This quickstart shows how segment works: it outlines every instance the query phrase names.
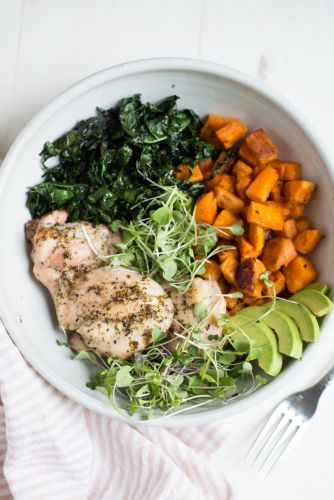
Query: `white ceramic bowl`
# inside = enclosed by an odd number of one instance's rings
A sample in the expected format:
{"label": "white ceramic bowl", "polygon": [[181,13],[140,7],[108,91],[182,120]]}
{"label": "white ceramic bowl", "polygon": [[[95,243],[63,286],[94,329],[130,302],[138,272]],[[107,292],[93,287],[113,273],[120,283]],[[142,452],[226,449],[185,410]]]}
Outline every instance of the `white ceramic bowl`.
{"label": "white ceramic bowl", "polygon": [[[313,257],[320,274],[319,278],[334,286],[333,244],[334,232],[332,228],[334,210],[333,181],[328,158],[318,137],[291,104],[257,81],[228,68],[203,61],[182,59],[155,59],[128,63],[107,69],[87,78],[68,89],[33,118],[21,133],[11,148],[0,170],[0,314],[8,331],[24,356],[43,377],[63,393],[84,406],[110,417],[120,418],[101,395],[85,387],[89,374],[86,363],[72,361],[68,348],[56,346],[56,338],[61,338],[55,323],[50,299],[47,292],[32,276],[24,234],[24,223],[31,217],[25,205],[27,188],[41,181],[39,154],[45,141],[54,139],[75,125],[78,120],[94,115],[96,106],[107,108],[115,105],[120,98],[141,92],[144,100],[156,101],[171,94],[180,96],[179,106],[192,108],[202,117],[211,112],[240,117],[251,128],[264,127],[279,148],[281,158],[300,161],[303,167],[303,177],[313,180],[320,186],[311,204],[312,222],[326,234],[326,238]],[[228,405],[175,416],[167,420],[151,421],[152,425],[179,426],[202,423],[234,415],[255,405],[289,383],[299,370],[307,370],[320,345],[308,345],[302,362],[293,362],[273,381],[251,395]],[[322,324],[322,338],[328,335],[333,320],[331,315]]]}

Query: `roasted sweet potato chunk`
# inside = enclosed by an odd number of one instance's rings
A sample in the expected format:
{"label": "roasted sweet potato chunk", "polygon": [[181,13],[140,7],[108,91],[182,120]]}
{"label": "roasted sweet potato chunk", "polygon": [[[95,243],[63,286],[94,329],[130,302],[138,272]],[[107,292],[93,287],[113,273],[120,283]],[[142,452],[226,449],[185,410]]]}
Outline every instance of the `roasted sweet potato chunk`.
{"label": "roasted sweet potato chunk", "polygon": [[258,256],[260,254],[256,252],[256,251],[253,245],[249,242],[245,236],[240,236],[238,239],[238,246],[240,254],[241,260],[244,260],[250,258],[254,258]]}
{"label": "roasted sweet potato chunk", "polygon": [[252,166],[254,167],[258,164],[257,160],[250,150],[249,149],[246,143],[244,142],[240,148],[238,152],[239,157],[247,164]]}
{"label": "roasted sweet potato chunk", "polygon": [[238,195],[242,200],[246,201],[246,190],[251,183],[253,178],[253,169],[244,162],[240,160],[233,166],[233,172],[236,178],[235,188]]}
{"label": "roasted sweet potato chunk", "polygon": [[251,223],[250,225],[249,223],[249,239],[251,244],[253,245],[255,252],[258,255],[253,255],[256,257],[260,255],[264,247],[265,243],[266,233],[266,229],[261,226],[260,225]]}
{"label": "roasted sweet potato chunk", "polygon": [[296,221],[296,224],[297,232],[300,233],[310,228],[311,224],[310,220],[307,216]]}
{"label": "roasted sweet potato chunk", "polygon": [[283,182],[279,180],[276,183],[272,189],[270,195],[270,199],[273,201],[278,202],[282,202],[282,198]]}
{"label": "roasted sweet potato chunk", "polygon": [[263,287],[263,283],[260,279],[261,274],[262,274],[266,271],[265,267],[261,261],[255,258],[250,258],[242,261],[237,271],[236,276],[236,280],[237,288],[241,291],[252,296],[256,296],[260,297]]}
{"label": "roasted sweet potato chunk", "polygon": [[296,221],[293,219],[287,219],[284,223],[282,231],[279,232],[279,236],[281,236],[285,238],[294,239],[298,233],[297,228]]}
{"label": "roasted sweet potato chunk", "polygon": [[238,260],[232,256],[227,257],[220,266],[220,269],[222,273],[225,280],[229,283],[235,285],[236,283],[236,275],[239,264]]}
{"label": "roasted sweet potato chunk", "polygon": [[220,141],[226,149],[230,149],[234,144],[244,136],[247,131],[247,127],[245,125],[242,121],[238,119],[234,119],[225,124],[221,128],[216,131],[216,135]]}
{"label": "roasted sweet potato chunk", "polygon": [[252,201],[248,207],[246,217],[248,222],[257,224],[262,227],[278,231],[282,230],[284,221],[283,216],[280,210],[275,206],[254,202]]}
{"label": "roasted sweet potato chunk", "polygon": [[277,209],[281,214],[284,220],[287,220],[290,216],[290,208],[286,203],[282,202],[277,202],[270,200],[264,202],[264,205],[268,207],[273,207]]}
{"label": "roasted sweet potato chunk", "polygon": [[[237,305],[240,299],[231,297],[227,297],[225,298],[226,302],[226,306],[228,310],[230,310],[234,309]],[[236,288],[232,286],[230,290],[230,293],[232,293],[236,291]]]}
{"label": "roasted sweet potato chunk", "polygon": [[[237,261],[238,257],[238,249],[236,248],[232,248],[234,249],[223,250],[222,252],[218,253],[218,258],[220,263],[222,263],[229,257],[234,257]],[[228,241],[224,242],[221,242],[220,240],[219,245],[228,245],[232,244]]]}
{"label": "roasted sweet potato chunk", "polygon": [[291,240],[287,238],[277,237],[268,241],[263,251],[262,256],[262,261],[266,268],[270,271],[275,271],[279,270],[283,266],[288,265],[297,255],[296,250]]}
{"label": "roasted sweet potato chunk", "polygon": [[214,166],[211,156],[210,158],[201,160],[199,163],[199,167],[202,173],[203,177],[204,181],[205,180],[209,178],[214,167]]}
{"label": "roasted sweet potato chunk", "polygon": [[280,271],[276,271],[271,273],[270,272],[269,279],[273,283],[273,287],[270,287],[266,285],[264,287],[264,292],[263,290],[264,295],[268,295],[271,296],[275,295],[279,295],[285,289],[286,285],[286,281],[284,276],[282,272]]}
{"label": "roasted sweet potato chunk", "polygon": [[190,170],[189,165],[183,164],[179,164],[176,168],[174,172],[174,174],[177,179],[182,181],[188,179],[190,175]]}
{"label": "roasted sweet potato chunk", "polygon": [[203,178],[203,174],[199,166],[200,165],[195,165],[193,169],[192,173],[188,180],[189,182],[194,183],[203,181],[204,177]]}
{"label": "roasted sweet potato chunk", "polygon": [[215,280],[217,281],[221,278],[222,274],[218,263],[212,260],[209,260],[205,262],[205,273],[201,276],[205,279]]}
{"label": "roasted sweet potato chunk", "polygon": [[317,277],[317,272],[314,266],[310,260],[302,256],[298,256],[284,268],[283,272],[285,277],[288,290],[291,293],[295,293],[301,290],[308,285],[315,281]]}
{"label": "roasted sweet potato chunk", "polygon": [[300,163],[292,162],[285,162],[277,160],[274,161],[269,164],[274,168],[276,168],[280,179],[283,181],[289,181],[299,179],[300,175],[301,167]]}
{"label": "roasted sweet potato chunk", "polygon": [[247,195],[251,200],[264,203],[268,198],[273,188],[278,180],[278,174],[275,168],[268,166],[253,180],[253,181],[247,189],[246,192]]}
{"label": "roasted sweet potato chunk", "polygon": [[235,181],[232,175],[226,174],[216,174],[214,177],[206,182],[206,189],[209,190],[214,190],[215,187],[221,187],[224,189],[233,193],[234,191],[234,187]]}
{"label": "roasted sweet potato chunk", "polygon": [[241,219],[237,215],[233,214],[229,211],[224,209],[218,215],[214,221],[213,225],[217,228],[218,236],[222,237],[226,239],[233,239],[233,235],[228,228],[228,227],[233,225],[239,221]]}
{"label": "roasted sweet potato chunk", "polygon": [[258,163],[262,164],[266,164],[277,159],[278,154],[278,150],[264,130],[261,128],[256,130],[246,137],[245,142],[252,155],[253,155]]}
{"label": "roasted sweet potato chunk", "polygon": [[214,164],[214,165],[215,172],[219,172],[217,173],[220,174],[230,173],[230,172],[237,160],[237,156],[236,152],[230,151],[229,150],[228,155],[226,150],[222,150],[224,151],[221,151],[216,160]]}
{"label": "roasted sweet potato chunk", "polygon": [[243,201],[237,196],[221,187],[217,186],[214,190],[214,194],[217,200],[217,204],[220,208],[224,208],[235,214],[239,214],[245,205]]}
{"label": "roasted sweet potato chunk", "polygon": [[316,185],[314,182],[305,180],[292,180],[294,181],[289,181],[285,183],[284,190],[285,197],[288,203],[295,205],[305,205],[309,202],[316,187]]}
{"label": "roasted sweet potato chunk", "polygon": [[288,204],[290,212],[290,217],[294,219],[297,219],[303,215],[304,211],[305,210],[304,205],[302,205]]}
{"label": "roasted sweet potato chunk", "polygon": [[209,192],[202,195],[197,202],[195,209],[195,218],[196,222],[200,223],[213,224],[217,214],[217,204],[216,199],[213,192],[209,190]]}
{"label": "roasted sweet potato chunk", "polygon": [[297,251],[303,254],[307,254],[313,252],[321,240],[322,240],[323,236],[322,232],[316,229],[307,229],[296,236],[293,242],[295,247]]}
{"label": "roasted sweet potato chunk", "polygon": [[225,124],[228,122],[229,118],[222,116],[214,114],[209,114],[203,126],[200,131],[200,138],[205,141],[211,144],[218,149],[221,148],[221,143],[217,137],[216,138],[215,132]]}

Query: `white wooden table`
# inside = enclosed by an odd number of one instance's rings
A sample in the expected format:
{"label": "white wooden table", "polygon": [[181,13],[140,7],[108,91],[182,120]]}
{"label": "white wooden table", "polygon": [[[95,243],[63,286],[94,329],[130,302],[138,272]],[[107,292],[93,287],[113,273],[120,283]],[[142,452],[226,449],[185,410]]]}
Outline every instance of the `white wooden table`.
{"label": "white wooden table", "polygon": [[[77,80],[104,67],[134,59],[161,56],[199,57],[232,66],[261,79],[285,95],[306,114],[318,129],[334,155],[334,60],[334,1],[328,0],[163,0],[0,0],[0,156],[4,155],[21,128],[34,113],[63,89]],[[334,438],[334,387],[330,387],[323,399],[309,431],[300,444],[265,482],[244,465],[243,456],[259,425],[276,403],[274,399],[227,422],[229,431],[217,465],[232,478],[239,491],[241,500],[315,500],[332,500],[334,496],[333,452]],[[313,368],[300,379],[292,381],[286,392],[304,387],[324,372],[334,359],[334,331],[332,340],[323,345],[322,361],[315,359]]]}

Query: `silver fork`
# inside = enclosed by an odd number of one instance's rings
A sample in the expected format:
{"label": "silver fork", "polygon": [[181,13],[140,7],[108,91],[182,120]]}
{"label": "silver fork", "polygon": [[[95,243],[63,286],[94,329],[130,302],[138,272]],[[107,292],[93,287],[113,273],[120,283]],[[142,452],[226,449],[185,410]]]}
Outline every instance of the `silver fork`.
{"label": "silver fork", "polygon": [[252,444],[245,458],[257,471],[261,471],[266,478],[291,447],[300,439],[317,408],[318,402],[322,393],[330,382],[334,377],[334,368],[332,368],[317,384],[303,391],[293,394],[284,400],[277,406]]}

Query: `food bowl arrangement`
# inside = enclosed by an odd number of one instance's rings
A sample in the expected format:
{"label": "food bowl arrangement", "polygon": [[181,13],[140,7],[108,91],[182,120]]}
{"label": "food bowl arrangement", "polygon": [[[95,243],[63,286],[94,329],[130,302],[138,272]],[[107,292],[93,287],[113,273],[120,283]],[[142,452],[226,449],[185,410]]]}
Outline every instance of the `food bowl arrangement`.
{"label": "food bowl arrangement", "polygon": [[[151,425],[176,426],[202,423],[237,414],[274,393],[300,370],[307,370],[323,338],[328,334],[332,318],[326,285],[333,286],[333,269],[331,216],[334,206],[332,177],[328,157],[319,139],[291,105],[255,80],[225,67],[202,61],[179,59],[161,59],[133,62],[105,70],[74,85],[33,118],[14,143],[0,170],[1,236],[0,282],[1,316],[13,340],[31,365],[59,390],[84,406],[111,417],[144,421]],[[37,253],[54,230],[72,231],[77,244],[93,255],[88,275],[74,277],[79,291],[110,294],[113,286],[119,301],[125,289],[133,288],[132,308],[141,292],[148,304],[161,304],[140,319],[130,325],[131,352],[117,341],[101,348],[101,330],[97,342],[91,315],[79,329],[68,318],[68,289],[55,299],[59,322],[67,330],[69,347],[55,344],[64,342],[48,296],[32,277],[23,227],[33,217],[40,222],[28,226],[35,275],[56,296],[53,285],[60,278],[45,279],[45,262]],[[191,289],[192,327],[176,312],[177,292],[186,301]],[[101,182],[107,168],[116,161],[118,168],[117,177]],[[106,246],[95,247],[96,232],[101,231],[102,223]],[[159,254],[153,250],[158,236],[165,241]],[[101,276],[102,264],[95,264],[96,257],[107,267],[108,280]],[[131,156],[136,158],[131,173],[124,175]],[[117,309],[114,302],[107,320],[113,323]],[[205,339],[197,328],[208,320]],[[117,149],[117,159],[111,158],[110,143]],[[73,274],[62,282],[70,282],[73,305]],[[177,322],[173,339],[166,331]],[[93,162],[95,148],[103,162]],[[110,288],[97,291],[96,286],[103,282]],[[61,266],[69,256],[65,250],[61,255]],[[44,179],[39,155],[43,148]],[[87,164],[93,175],[87,180]],[[185,263],[184,248],[190,261]],[[181,303],[180,312],[189,305]],[[140,329],[145,322],[145,336]],[[157,358],[161,364],[156,374]]]}

